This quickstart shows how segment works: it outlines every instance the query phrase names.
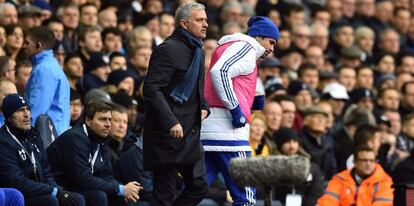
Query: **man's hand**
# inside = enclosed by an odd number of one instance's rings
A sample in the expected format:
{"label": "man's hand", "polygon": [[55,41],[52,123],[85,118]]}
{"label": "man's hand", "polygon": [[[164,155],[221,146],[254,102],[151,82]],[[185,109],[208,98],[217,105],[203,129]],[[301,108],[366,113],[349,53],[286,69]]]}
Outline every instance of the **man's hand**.
{"label": "man's hand", "polygon": [[208,111],[206,110],[201,110],[201,121],[202,121],[207,117],[208,113]]}
{"label": "man's hand", "polygon": [[175,138],[181,138],[179,139],[183,138],[183,130],[182,126],[178,123],[171,128],[170,129],[170,135]]}
{"label": "man's hand", "polygon": [[130,182],[124,186],[124,196],[126,201],[128,202],[132,202],[136,203],[139,199],[139,197],[138,192],[143,188],[138,182],[134,181],[132,182]]}

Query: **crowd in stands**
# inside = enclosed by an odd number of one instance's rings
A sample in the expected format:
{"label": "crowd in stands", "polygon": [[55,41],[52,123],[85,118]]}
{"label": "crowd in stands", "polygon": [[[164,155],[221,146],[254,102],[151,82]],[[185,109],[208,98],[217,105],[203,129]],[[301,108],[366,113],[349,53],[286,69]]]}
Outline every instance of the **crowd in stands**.
{"label": "crowd in stands", "polygon": [[[401,185],[414,182],[414,3],[406,0],[204,0],[199,0],[206,8],[209,26],[203,47],[206,71],[218,42],[222,36],[239,32],[247,33],[247,20],[253,16],[267,16],[279,27],[280,35],[274,53],[258,62],[257,91],[264,91],[266,98],[264,111],[253,111],[250,126],[250,142],[253,156],[282,155],[303,155],[311,159],[311,177],[307,183],[274,187],[273,197],[283,203],[292,190],[302,195],[303,205],[347,205],[378,201],[391,206],[393,199],[393,184]],[[123,197],[118,186],[139,183],[135,188],[139,193],[138,205],[149,203],[151,198],[151,172],[144,171],[142,164],[142,129],[145,119],[145,108],[142,90],[152,51],[173,33],[175,26],[174,13],[179,4],[193,0],[142,0],[124,1],[102,0],[2,0],[0,4],[0,105],[7,95],[15,93],[25,96],[28,82],[34,62],[24,54],[25,34],[32,27],[45,26],[53,32],[57,41],[53,49],[54,55],[69,80],[70,94],[70,127],[85,123],[84,116],[93,122],[95,115],[112,111],[108,144],[108,158],[104,166],[112,167],[113,172],[103,168],[105,178],[110,175],[105,195]],[[53,180],[46,190],[59,196],[56,184],[69,188],[82,188],[86,177],[82,174],[82,167],[64,158],[68,145],[77,143],[68,141],[66,132],[47,150],[57,183]],[[208,196],[222,203],[229,200],[225,189],[218,180],[211,189]],[[101,101],[113,106],[109,109],[98,109],[93,113],[85,113],[89,103],[94,101]],[[4,105],[0,109],[0,124],[3,125],[12,114],[5,115]],[[10,187],[11,183],[5,180],[0,171],[0,187]],[[33,190],[23,190],[23,196],[27,196]],[[339,190],[344,185],[349,187],[349,191]],[[69,173],[72,179],[66,180],[65,173]],[[42,105],[42,96],[37,103]],[[79,135],[83,131],[72,131]],[[117,185],[115,190],[110,184]],[[87,184],[97,184],[92,181]]]}

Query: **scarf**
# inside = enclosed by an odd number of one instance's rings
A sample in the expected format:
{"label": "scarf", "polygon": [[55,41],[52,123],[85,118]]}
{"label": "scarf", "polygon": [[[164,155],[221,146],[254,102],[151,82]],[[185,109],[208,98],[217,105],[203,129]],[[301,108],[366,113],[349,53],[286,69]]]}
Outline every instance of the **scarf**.
{"label": "scarf", "polygon": [[173,90],[170,94],[170,97],[176,102],[182,104],[187,102],[193,90],[198,79],[199,71],[201,67],[202,57],[202,42],[184,29],[178,28],[177,32],[182,35],[191,46],[195,47],[194,55],[191,63],[184,77],[181,81]]}

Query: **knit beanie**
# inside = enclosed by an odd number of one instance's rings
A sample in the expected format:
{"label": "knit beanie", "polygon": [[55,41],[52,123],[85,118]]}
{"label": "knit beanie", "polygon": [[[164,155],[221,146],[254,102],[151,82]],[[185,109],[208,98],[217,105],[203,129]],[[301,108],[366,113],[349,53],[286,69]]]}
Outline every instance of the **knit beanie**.
{"label": "knit beanie", "polygon": [[14,113],[22,107],[27,106],[29,106],[23,97],[18,94],[9,94],[3,99],[2,106],[3,116],[4,114],[5,120],[6,120],[14,114],[12,113]]}
{"label": "knit beanie", "polygon": [[248,24],[249,28],[248,33],[249,36],[254,37],[264,37],[271,38],[275,40],[278,40],[280,35],[277,27],[269,18],[262,16],[257,16],[249,19]]}
{"label": "knit beanie", "polygon": [[104,66],[109,65],[109,58],[105,56],[101,53],[93,53],[90,55],[90,59],[87,62],[87,71],[92,71],[96,69]]}
{"label": "knit beanie", "polygon": [[284,144],[292,140],[299,141],[299,137],[298,136],[292,129],[288,128],[282,127],[273,134],[273,139],[275,142],[279,150],[282,148],[283,144]]}
{"label": "knit beanie", "polygon": [[118,84],[128,77],[132,77],[130,73],[127,71],[120,69],[114,71],[109,74],[107,83],[110,85],[113,85],[118,86]]}

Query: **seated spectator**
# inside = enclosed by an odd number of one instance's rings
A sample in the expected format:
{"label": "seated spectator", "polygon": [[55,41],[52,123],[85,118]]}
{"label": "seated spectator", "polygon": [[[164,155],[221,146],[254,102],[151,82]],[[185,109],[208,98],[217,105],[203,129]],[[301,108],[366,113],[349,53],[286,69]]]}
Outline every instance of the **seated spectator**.
{"label": "seated spectator", "polygon": [[0,130],[0,169],[0,187],[6,187],[15,188],[22,192],[25,200],[26,206],[46,205],[50,206],[69,205],[74,206],[85,205],[84,199],[81,195],[62,190],[56,183],[52,176],[46,153],[43,147],[43,143],[37,131],[32,128],[30,122],[30,109],[23,97],[16,94],[10,94],[4,98],[3,103],[4,115],[6,120],[5,124]]}
{"label": "seated spectator", "polygon": [[393,201],[393,190],[391,186],[393,183],[391,178],[387,175],[379,164],[375,163],[375,154],[374,150],[366,146],[361,146],[354,151],[355,160],[354,158],[355,167],[341,172],[336,175],[330,180],[326,190],[325,190],[324,194],[318,201],[318,206],[361,205],[367,206],[374,205],[392,205]]}
{"label": "seated spectator", "polygon": [[250,128],[250,146],[252,150],[252,156],[265,156],[269,155],[269,148],[264,141],[263,136],[265,132],[267,129],[266,120],[266,116],[261,112],[254,112],[252,115],[251,119]]}
{"label": "seated spectator", "polygon": [[70,126],[72,127],[78,122],[79,122],[81,115],[82,115],[83,107],[82,103],[81,98],[78,92],[72,89],[71,88],[70,95]]}
{"label": "seated spectator", "polygon": [[111,110],[112,114],[111,125],[110,134],[110,138],[108,142],[109,150],[110,157],[112,165],[115,165],[116,162],[122,154],[124,143],[124,139],[127,135],[128,117],[127,113],[127,109],[122,106],[118,105],[113,105]]}
{"label": "seated spectator", "polygon": [[110,63],[111,71],[117,70],[119,69],[126,70],[127,68],[127,61],[125,56],[119,52],[112,52],[110,56]]}
{"label": "seated spectator", "polygon": [[115,86],[118,90],[123,90],[130,96],[132,96],[134,91],[134,86],[135,84],[133,76],[127,71],[120,69],[119,69],[110,73],[109,75],[107,84]]}
{"label": "seated spectator", "polygon": [[303,147],[305,151],[309,153],[312,161],[316,163],[320,168],[326,180],[328,180],[335,174],[337,169],[333,146],[330,144],[329,140],[325,137],[326,131],[326,127],[328,115],[324,110],[317,106],[311,106],[305,110],[304,126],[301,131],[300,138],[300,142]]}
{"label": "seated spectator", "polygon": [[11,82],[7,80],[0,80],[0,126],[3,126],[5,122],[5,118],[3,113],[2,110],[2,104],[4,97],[5,97],[10,94],[17,93],[17,90],[15,85]]}
{"label": "seated spectator", "polygon": [[113,178],[113,173],[106,144],[106,141],[110,132],[112,115],[110,106],[104,103],[98,102],[91,102],[86,109],[85,123],[74,127],[68,130],[52,143],[48,149],[48,156],[51,163],[53,173],[57,181],[64,187],[72,191],[78,191],[85,196],[86,204],[99,206],[116,205],[122,205],[126,202],[135,202],[139,200],[138,191],[143,188],[136,182],[130,182],[124,186]]}
{"label": "seated spectator", "polygon": [[[360,146],[366,146],[370,148],[374,151],[376,160],[377,158],[378,152],[381,145],[381,134],[379,129],[374,125],[360,125],[355,132],[354,137],[354,141],[353,148],[356,148]],[[356,158],[352,155],[347,158],[346,164],[346,168],[349,169],[353,167],[354,167],[354,158]]]}
{"label": "seated spectator", "polygon": [[104,86],[107,81],[109,74],[111,71],[109,65],[109,61],[106,61],[106,58],[100,53],[93,53],[90,58],[87,65],[87,72],[79,81],[77,85],[78,91],[82,93],[82,94],[86,94],[89,90],[96,88],[100,88],[100,87]]}
{"label": "seated spectator", "polygon": [[126,184],[133,181],[140,182],[144,189],[140,193],[140,199],[138,202],[138,206],[141,201],[150,202],[151,200],[153,186],[152,185],[152,172],[144,170],[143,161],[143,142],[142,137],[139,137],[135,143],[120,157],[115,167],[114,172],[114,177],[122,183]]}
{"label": "seated spectator", "polygon": [[[323,180],[323,176],[317,165],[313,163],[311,163],[310,173],[305,183],[298,184],[294,185],[282,185],[273,187],[273,191],[275,195],[275,199],[285,204],[286,197],[290,194],[295,193],[300,195],[302,199],[302,205],[307,206],[311,206],[315,205],[318,198],[322,196],[324,187]],[[292,156],[293,155],[299,155],[304,156],[310,158],[309,154],[304,151],[301,147],[299,143],[299,138],[293,130],[289,128],[281,128],[274,134],[273,138],[277,145],[280,155]]]}

